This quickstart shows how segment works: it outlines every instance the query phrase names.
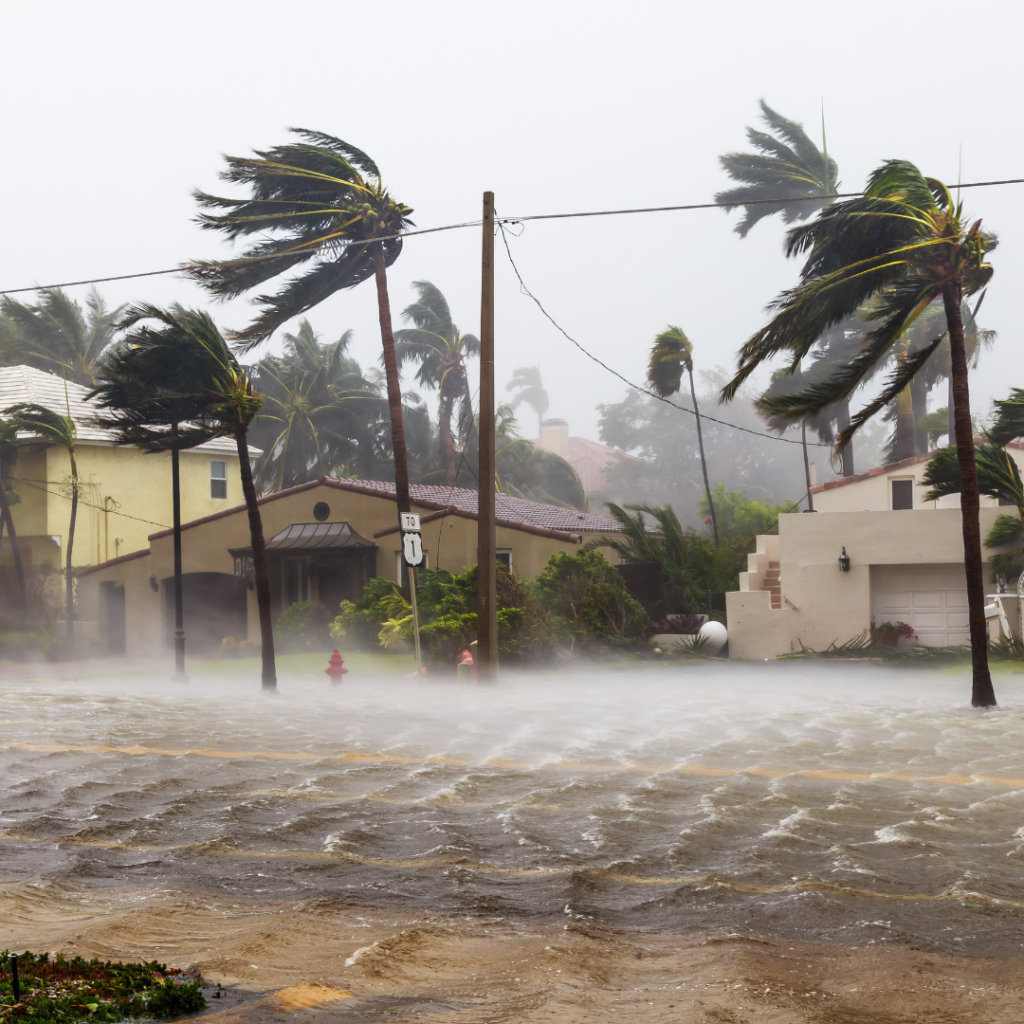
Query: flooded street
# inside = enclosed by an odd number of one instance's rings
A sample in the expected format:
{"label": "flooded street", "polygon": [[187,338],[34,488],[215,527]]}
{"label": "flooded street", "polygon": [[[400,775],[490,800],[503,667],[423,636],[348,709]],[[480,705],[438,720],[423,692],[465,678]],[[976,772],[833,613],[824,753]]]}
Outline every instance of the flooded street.
{"label": "flooded street", "polygon": [[256,683],[215,679],[174,686],[158,674],[104,681],[7,680],[0,689],[0,843],[3,883],[10,894],[31,883],[33,914],[68,886],[153,892],[185,889],[221,899],[330,900],[387,913],[464,915],[530,927],[571,921],[620,933],[732,929],[796,940],[864,946],[888,942],[970,956],[1006,956],[1024,949],[1024,676],[1001,677],[997,712],[972,712],[965,673],[891,671],[878,666],[715,664],[649,670],[506,677],[494,690],[449,682],[353,678],[335,690],[318,677],[284,679],[279,697],[264,698]]}

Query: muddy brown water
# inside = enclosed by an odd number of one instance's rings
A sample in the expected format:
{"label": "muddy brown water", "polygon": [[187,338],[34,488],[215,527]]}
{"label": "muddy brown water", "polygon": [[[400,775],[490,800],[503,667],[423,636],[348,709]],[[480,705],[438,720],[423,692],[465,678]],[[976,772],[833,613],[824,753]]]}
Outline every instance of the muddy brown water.
{"label": "muddy brown water", "polygon": [[354,678],[334,690],[319,678],[284,679],[278,697],[264,698],[253,680],[207,679],[174,686],[159,665],[125,678],[71,682],[9,678],[0,682],[0,875],[7,890],[29,893],[24,914],[46,916],[46,900],[74,890],[191,891],[219,900],[332,901],[386,914],[443,915],[525,928],[583,927],[625,934],[742,931],[790,940],[864,947],[889,943],[974,957],[1015,955],[1024,948],[1024,676],[999,679],[1000,709],[984,714],[969,709],[966,672],[900,672],[873,665],[711,665],[628,672],[565,671],[505,677],[494,689],[449,681]]}

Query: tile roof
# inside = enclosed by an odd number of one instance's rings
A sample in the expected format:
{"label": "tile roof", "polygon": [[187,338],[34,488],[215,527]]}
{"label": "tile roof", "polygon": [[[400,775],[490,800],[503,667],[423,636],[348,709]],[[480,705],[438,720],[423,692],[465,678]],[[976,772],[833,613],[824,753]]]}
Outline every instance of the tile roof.
{"label": "tile roof", "polygon": [[635,456],[585,438],[570,436],[567,460],[578,475],[585,489],[589,492],[602,490],[606,485],[606,473],[612,466],[625,461],[640,461]]}
{"label": "tile roof", "polygon": [[[495,497],[496,516],[499,520],[563,531],[609,533],[622,533],[619,522],[610,517],[516,497],[498,492]],[[476,514],[478,506],[478,493],[475,489],[453,488],[441,485],[410,484],[410,497],[414,503],[423,502],[442,508],[452,506],[463,512]],[[393,482],[358,479],[325,478],[330,485],[355,490],[378,492],[383,496],[395,500],[395,486]]]}
{"label": "tile roof", "polygon": [[[70,415],[77,427],[79,443],[89,445],[113,445],[113,432],[94,425],[94,419],[100,411],[94,403],[87,401],[89,389],[46,372],[26,365],[0,367],[0,411],[14,404],[27,403],[39,405],[61,415]],[[196,447],[197,451],[227,452],[237,454],[236,444],[232,438],[218,438]]]}

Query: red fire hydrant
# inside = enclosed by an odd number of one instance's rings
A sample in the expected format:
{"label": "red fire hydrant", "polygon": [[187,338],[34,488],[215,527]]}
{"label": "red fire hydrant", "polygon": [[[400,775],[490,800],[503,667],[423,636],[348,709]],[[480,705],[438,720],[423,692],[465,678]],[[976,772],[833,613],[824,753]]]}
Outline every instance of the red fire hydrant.
{"label": "red fire hydrant", "polygon": [[338,649],[335,649],[330,657],[328,666],[324,672],[330,677],[332,685],[341,685],[343,675],[350,671],[344,665],[343,659]]}

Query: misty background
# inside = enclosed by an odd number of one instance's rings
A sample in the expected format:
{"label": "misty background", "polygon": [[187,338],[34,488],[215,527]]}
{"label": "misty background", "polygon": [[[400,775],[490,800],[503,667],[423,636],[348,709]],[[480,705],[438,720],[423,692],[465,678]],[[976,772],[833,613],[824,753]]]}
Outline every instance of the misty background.
{"label": "misty background", "polygon": [[[706,5],[659,3],[410,3],[385,0],[366,6],[320,2],[51,3],[4,4],[5,217],[0,259],[0,290],[173,267],[189,258],[225,258],[232,250],[194,224],[193,187],[220,192],[221,153],[241,155],[285,141],[289,125],[333,133],[370,153],[395,197],[412,206],[418,228],[478,219],[484,189],[494,190],[499,216],[710,202],[729,183],[716,158],[729,150],[746,149],[745,126],[756,124],[760,97],[820,142],[823,106],[829,154],[840,164],[840,191],[857,191],[881,160],[900,156],[950,183],[1024,177],[1024,140],[1017,130],[1020,9],[1004,1],[968,8],[949,2],[918,5],[866,2],[852,8],[806,3]],[[682,326],[694,344],[694,365],[707,388],[735,365],[736,350],[765,321],[765,304],[797,279],[798,265],[781,254],[785,227],[777,216],[760,222],[744,240],[731,231],[741,213],[705,210],[530,223],[509,243],[528,286],[569,333],[629,379],[642,384],[653,337],[669,323]],[[568,419],[572,434],[599,440],[599,407],[626,399],[626,386],[575,350],[520,291],[499,239],[496,272],[496,376],[499,402],[516,367],[540,365],[553,416]],[[972,410],[980,416],[1019,379],[1017,282],[1024,267],[1024,184],[967,190],[967,211],[1001,236],[980,323],[999,334],[972,376]],[[472,228],[409,239],[389,275],[396,328],[416,280],[429,279],[444,292],[462,331],[479,331],[480,231]],[[333,296],[308,314],[324,341],[354,328],[353,354],[366,368],[379,366],[380,344],[374,288],[366,284]],[[175,275],[98,285],[111,304],[141,300],[209,307],[223,327],[242,327],[253,309],[245,298],[217,307],[199,288]],[[777,443],[779,460],[791,460],[795,486],[804,472],[799,446]],[[882,434],[878,431],[858,449],[857,470],[868,468]],[[535,418],[522,406],[521,432],[534,436]],[[945,385],[933,392],[932,408],[946,404]],[[705,408],[712,415],[736,420],[729,407]]]}

